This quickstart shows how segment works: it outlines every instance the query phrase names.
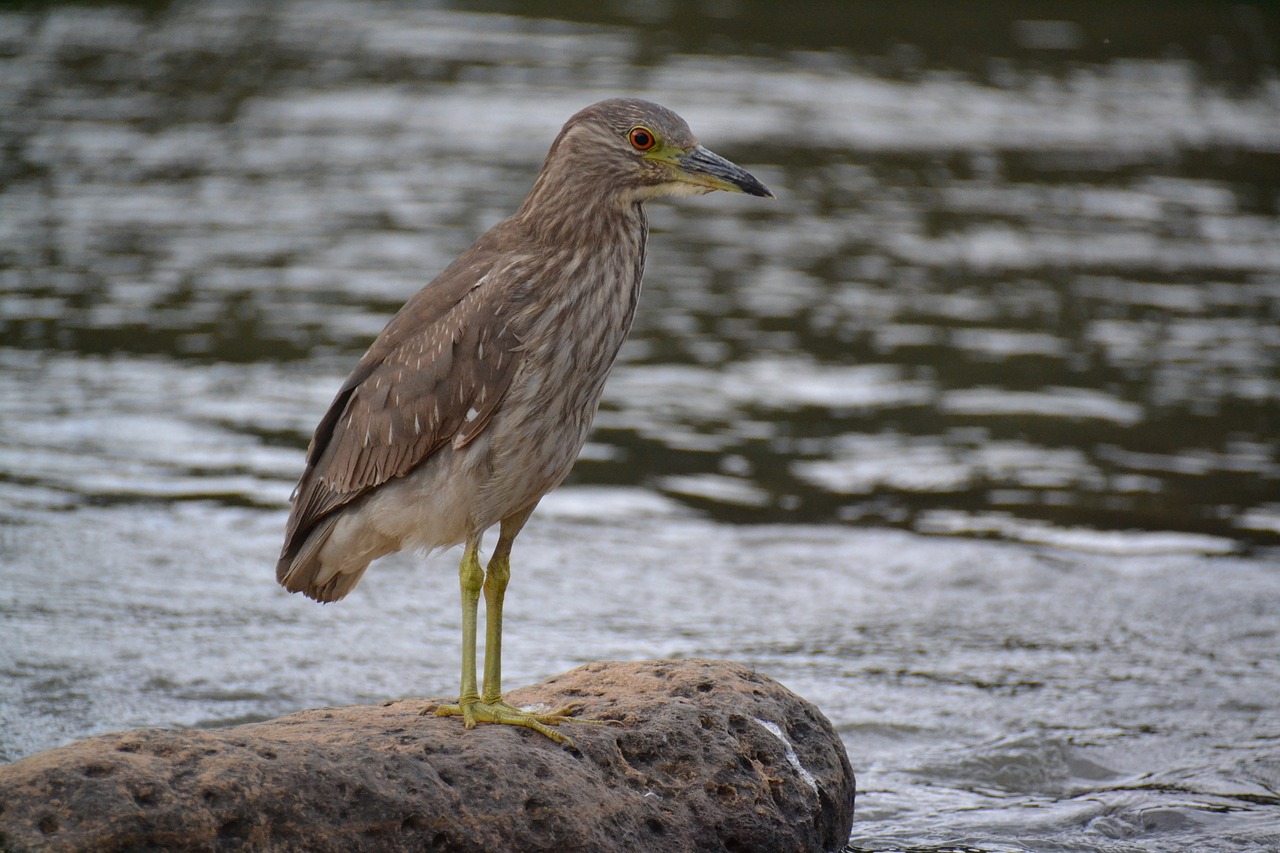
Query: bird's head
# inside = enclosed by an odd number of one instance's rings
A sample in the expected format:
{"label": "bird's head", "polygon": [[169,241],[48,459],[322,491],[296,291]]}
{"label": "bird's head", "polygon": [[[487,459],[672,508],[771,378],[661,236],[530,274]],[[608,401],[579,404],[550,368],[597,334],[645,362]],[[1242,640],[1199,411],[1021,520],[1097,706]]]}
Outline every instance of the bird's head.
{"label": "bird's head", "polygon": [[773,199],[773,193],[749,172],[702,146],[682,118],[667,108],[641,99],[621,98],[594,103],[569,119],[552,146],[531,198],[543,190],[571,186],[600,196],[615,197],[624,202],[640,202],[663,195],[695,195],[720,190]]}

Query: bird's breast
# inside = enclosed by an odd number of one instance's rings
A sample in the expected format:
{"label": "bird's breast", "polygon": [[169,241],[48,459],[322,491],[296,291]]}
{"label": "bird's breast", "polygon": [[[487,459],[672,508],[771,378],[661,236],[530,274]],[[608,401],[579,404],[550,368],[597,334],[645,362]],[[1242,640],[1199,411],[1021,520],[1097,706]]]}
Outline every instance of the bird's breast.
{"label": "bird's breast", "polygon": [[630,329],[637,304],[642,268],[634,260],[639,250],[624,251],[620,246],[578,265],[569,275],[570,280],[532,315],[522,374],[540,390],[542,402],[567,415],[586,410],[593,412],[610,369]]}
{"label": "bird's breast", "polygon": [[543,492],[557,485],[567,474],[587,436],[611,368],[631,326],[639,294],[647,232],[641,211],[640,215],[619,223],[620,227],[572,250],[566,248],[549,259],[545,268],[532,274],[539,283],[530,290],[520,315],[521,363],[493,429],[494,471],[499,478],[512,469],[522,469],[531,480],[546,483]]}

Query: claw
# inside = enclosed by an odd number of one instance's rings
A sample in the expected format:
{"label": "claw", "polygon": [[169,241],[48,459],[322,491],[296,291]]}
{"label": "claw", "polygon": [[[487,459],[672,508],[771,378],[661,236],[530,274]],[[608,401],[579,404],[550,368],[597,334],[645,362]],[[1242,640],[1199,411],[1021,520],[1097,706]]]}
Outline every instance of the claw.
{"label": "claw", "polygon": [[456,704],[443,704],[424,708],[420,713],[425,714],[430,712],[437,716],[463,716],[465,728],[472,728],[479,723],[522,726],[533,730],[560,744],[577,747],[572,739],[554,728],[564,722],[604,725],[622,725],[619,721],[581,718],[574,715],[583,707],[580,703],[574,703],[550,712],[535,712],[522,710],[500,700],[489,702],[477,699],[461,700]]}

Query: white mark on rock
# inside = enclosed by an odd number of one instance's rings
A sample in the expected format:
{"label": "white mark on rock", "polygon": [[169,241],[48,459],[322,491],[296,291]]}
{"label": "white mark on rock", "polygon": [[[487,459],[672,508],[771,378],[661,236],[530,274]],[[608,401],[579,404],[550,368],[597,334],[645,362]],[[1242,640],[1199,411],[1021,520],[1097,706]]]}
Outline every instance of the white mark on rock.
{"label": "white mark on rock", "polygon": [[759,724],[777,738],[784,746],[784,753],[788,762],[796,771],[802,780],[817,794],[818,788],[816,778],[801,763],[792,745],[783,733],[780,727],[775,723],[758,718],[752,718]]}

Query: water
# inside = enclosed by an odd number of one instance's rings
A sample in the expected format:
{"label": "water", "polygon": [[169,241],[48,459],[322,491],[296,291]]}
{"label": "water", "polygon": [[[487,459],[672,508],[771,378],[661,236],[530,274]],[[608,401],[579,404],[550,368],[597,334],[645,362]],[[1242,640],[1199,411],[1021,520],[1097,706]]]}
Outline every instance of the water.
{"label": "water", "polygon": [[570,8],[533,2],[461,8],[336,3],[41,5],[0,10],[0,713],[0,761],[107,730],[153,725],[220,726],[314,706],[447,694],[457,688],[456,554],[384,559],[346,602],[325,609],[274,588],[270,573],[306,438],[347,370],[401,301],[522,198],[556,129],[579,106],[615,94],[641,94],[678,109],[711,148],[750,168],[780,196],[774,204],[723,195],[651,206],[650,264],[640,312],[571,485],[547,498],[516,549],[505,664],[512,686],[594,659],[713,655],[753,664],[819,704],[840,730],[860,779],[852,850],[1231,850],[1280,848],[1280,669],[1276,616],[1280,603],[1280,17],[1269,8],[1115,3],[1062,20],[1024,20],[1021,6],[686,4]]}

